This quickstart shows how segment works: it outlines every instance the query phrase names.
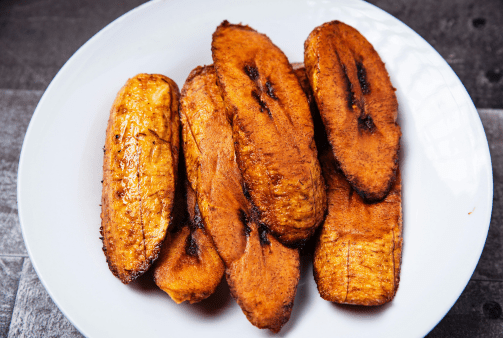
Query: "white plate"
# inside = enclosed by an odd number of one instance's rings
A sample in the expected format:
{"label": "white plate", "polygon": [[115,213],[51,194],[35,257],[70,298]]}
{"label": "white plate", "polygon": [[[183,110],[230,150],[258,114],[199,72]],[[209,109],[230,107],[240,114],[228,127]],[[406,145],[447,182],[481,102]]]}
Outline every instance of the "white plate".
{"label": "white plate", "polygon": [[109,111],[116,93],[129,77],[141,72],[166,74],[181,87],[192,68],[211,63],[211,36],[218,24],[225,19],[234,23],[243,22],[268,35],[286,54],[292,62],[303,61],[303,43],[312,29],[325,22],[337,19],[354,26],[372,43],[386,64],[397,93],[401,126],[403,131],[401,164],[403,176],[404,243],[401,281],[396,297],[389,305],[373,308],[338,306],[325,301],[318,296],[310,264],[304,265],[292,316],[279,335],[292,337],[321,336],[354,337],[411,337],[426,335],[447,312],[462,292],[477,263],[486,239],[492,207],[492,173],[487,141],[476,110],[460,81],[439,54],[412,30],[388,14],[364,2],[354,1],[217,1],[192,0],[150,2],[119,18],[86,43],[63,67],[44,94],[32,118],[22,149],[18,180],[18,207],[25,242],[33,264],[42,282],[58,306],[82,333],[90,337],[136,337],[181,336],[228,337],[269,336],[270,332],[252,327],[223,285],[215,296],[199,305],[177,305],[145,279],[130,286],[124,285],[108,271],[99,238],[102,154]]}

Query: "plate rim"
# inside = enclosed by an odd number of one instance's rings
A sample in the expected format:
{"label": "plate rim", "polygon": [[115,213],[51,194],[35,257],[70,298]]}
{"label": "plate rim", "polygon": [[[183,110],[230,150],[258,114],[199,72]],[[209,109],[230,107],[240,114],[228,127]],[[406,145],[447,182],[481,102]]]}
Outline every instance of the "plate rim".
{"label": "plate rim", "polygon": [[[17,201],[19,222],[26,249],[32,265],[40,281],[51,298],[61,312],[75,327],[81,334],[88,336],[86,330],[80,326],[73,316],[62,308],[58,299],[54,297],[54,292],[43,277],[39,269],[37,261],[34,257],[27,239],[23,211],[23,195],[22,191],[23,179],[22,173],[26,156],[27,147],[32,143],[33,131],[39,119],[45,102],[48,96],[52,95],[53,88],[66,71],[83,52],[97,40],[118,24],[148,7],[164,2],[163,0],[153,0],[135,7],[109,23],[78,48],[76,52],[68,59],[52,80],[44,92],[35,109],[26,131],[21,149],[17,174]],[[488,205],[488,213],[484,215],[485,236],[483,241],[479,244],[479,253],[470,274],[463,283],[461,290],[446,309],[443,316],[439,318],[433,326],[424,333],[425,336],[438,325],[459,298],[470,280],[477,266],[486,243],[493,209],[494,186],[492,164],[487,137],[479,114],[468,92],[458,76],[447,62],[434,47],[429,44],[424,38],[403,22],[389,13],[370,3],[360,0],[365,6],[369,6],[400,24],[410,34],[414,35],[427,48],[429,53],[433,53],[442,63],[441,73],[445,82],[444,72],[448,73],[450,77],[454,77],[470,110],[478,117],[475,127],[484,138],[484,154],[488,161],[484,167],[486,171],[488,191],[487,197]],[[173,2],[184,3],[177,0]],[[448,87],[451,93],[452,88]]]}

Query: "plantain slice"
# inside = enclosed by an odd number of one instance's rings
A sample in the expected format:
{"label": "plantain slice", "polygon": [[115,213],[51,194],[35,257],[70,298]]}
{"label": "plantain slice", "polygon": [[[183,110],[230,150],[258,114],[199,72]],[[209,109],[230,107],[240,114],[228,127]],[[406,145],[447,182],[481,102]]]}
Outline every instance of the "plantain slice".
{"label": "plantain slice", "polygon": [[182,223],[176,224],[171,235],[171,242],[163,245],[159,258],[154,267],[154,282],[178,304],[188,300],[192,304],[200,301],[212,295],[222,278],[225,270],[224,265],[213,244],[211,237],[206,233],[197,204],[193,190],[188,186],[186,198],[187,203],[188,215]]}
{"label": "plantain slice", "polygon": [[104,151],[102,205],[102,225],[100,230],[103,242],[103,248],[109,267],[113,274],[126,284],[145,272],[157,257],[168,227],[173,204],[177,171],[179,146],[178,87],[171,79],[161,75],[140,74],[128,80],[118,94],[112,107],[108,124]]}
{"label": "plantain slice", "polygon": [[252,221],[248,223],[249,233],[245,252],[242,257],[231,264],[226,271],[227,280],[232,294],[251,323],[260,328],[267,328],[274,332],[279,332],[281,328],[290,318],[300,274],[300,266],[298,250],[286,247],[268,233],[267,228],[257,226],[256,222]]}
{"label": "plantain slice", "polygon": [[332,150],[326,150],[320,159],[324,176],[328,186],[328,213],[315,249],[314,264],[314,275],[321,297],[329,301],[340,303],[362,305],[380,305],[392,300],[398,288],[401,262],[402,236],[401,181],[399,169],[390,192],[383,201],[368,205],[354,190],[338,168]]}
{"label": "plantain slice", "polygon": [[375,202],[383,199],[389,191],[395,178],[398,165],[398,154],[401,131],[396,119],[398,106],[395,92],[383,63],[371,44],[355,29],[338,21],[332,21],[315,28],[310,34],[305,43],[305,64],[309,80],[326,129],[329,141],[342,171],[355,190],[368,202]]}
{"label": "plantain slice", "polygon": [[210,234],[227,268],[226,277],[232,294],[251,323],[260,328],[267,328],[277,332],[289,320],[300,274],[299,250],[285,247],[269,234],[266,227],[258,224],[258,213],[243,191],[243,180],[235,158],[232,128],[225,114],[225,109],[216,80],[214,66],[204,66],[193,70],[183,87],[180,108],[184,151],[187,161],[187,171],[189,180],[196,193],[204,225]]}
{"label": "plantain slice", "polygon": [[307,100],[288,60],[281,50],[273,44],[269,38],[247,26],[229,24],[225,20],[213,34],[212,53],[217,79],[232,127],[237,161],[249,194],[259,214],[260,223],[267,225],[283,244],[292,245],[301,243],[310,237],[322,220],[326,209],[326,196],[313,135],[313,124]]}
{"label": "plantain slice", "polygon": [[242,178],[235,161],[234,144],[232,137],[232,129],[225,115],[225,111],[220,92],[216,84],[216,76],[213,66],[198,67],[192,71],[182,89],[182,94],[180,102],[180,117],[182,125],[182,131],[184,152],[187,163],[188,178],[193,189],[197,192],[198,202],[207,229],[212,237],[220,255],[227,266],[232,262],[242,256],[246,248],[245,225],[242,221],[242,215],[248,208],[248,203],[242,192]]}

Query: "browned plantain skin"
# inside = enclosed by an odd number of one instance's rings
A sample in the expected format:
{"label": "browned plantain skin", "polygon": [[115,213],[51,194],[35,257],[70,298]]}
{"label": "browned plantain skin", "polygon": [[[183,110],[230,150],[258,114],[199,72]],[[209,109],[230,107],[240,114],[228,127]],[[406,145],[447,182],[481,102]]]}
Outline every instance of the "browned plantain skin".
{"label": "browned plantain skin", "polygon": [[216,85],[216,76],[213,66],[198,67],[191,72],[182,89],[182,94],[180,102],[180,116],[182,127],[183,148],[187,164],[187,174],[192,188],[196,191],[198,203],[206,228],[212,237],[220,255],[227,266],[243,255],[246,246],[245,227],[242,221],[242,213],[247,211],[248,203],[241,189],[242,179],[239,169],[235,164],[234,143],[232,137],[232,130],[225,114],[225,110],[220,91]]}
{"label": "browned plantain skin", "polygon": [[157,257],[168,228],[173,204],[177,171],[179,147],[178,86],[170,79],[161,75],[140,74],[128,80],[118,94],[111,110],[106,135],[106,141],[104,151],[101,229],[103,248],[109,267],[113,274],[126,284],[145,272]]}
{"label": "browned plantain skin", "polygon": [[267,227],[258,225],[258,213],[243,192],[243,180],[235,158],[232,128],[226,116],[224,104],[217,85],[214,66],[198,67],[192,71],[183,87],[180,108],[184,152],[187,160],[187,171],[189,180],[197,195],[197,199],[205,227],[211,234],[218,251],[226,265],[226,278],[232,294],[251,323],[260,328],[265,328],[278,332],[290,316],[300,274],[299,250],[285,247],[269,233]]}
{"label": "browned plantain skin", "polygon": [[399,142],[401,135],[400,127],[397,123],[397,112],[398,106],[395,92],[383,63],[371,44],[355,29],[338,21],[332,21],[315,28],[310,34],[305,43],[305,64],[309,80],[335,156],[347,179],[358,193],[368,202],[375,202],[383,199],[389,191],[395,178],[398,165]]}
{"label": "browned plantain skin", "polygon": [[289,320],[293,306],[300,274],[300,264],[298,250],[289,248],[283,245],[263,228],[259,228],[255,222],[251,221],[248,225],[250,232],[248,236],[246,249],[242,257],[231,264],[226,271],[227,280],[232,294],[251,323],[260,328],[267,328],[274,332],[279,332],[283,325]]}
{"label": "browned plantain skin", "polygon": [[308,102],[288,60],[281,50],[272,43],[270,39],[247,26],[229,24],[225,20],[213,34],[212,54],[218,82],[233,129],[237,162],[246,185],[246,189],[258,211],[260,223],[267,225],[282,243],[289,245],[299,244],[307,240],[313,233],[322,220],[326,209],[326,196],[313,135],[313,125]]}
{"label": "browned plantain skin", "polygon": [[171,242],[163,245],[159,258],[154,267],[154,282],[173,299],[177,304],[187,301],[192,304],[200,301],[208,297],[213,293],[223,277],[225,267],[215,248],[211,238],[205,231],[192,189],[187,186],[187,199],[188,218],[180,224],[175,224],[175,229],[171,236]]}
{"label": "browned plantain skin", "polygon": [[382,202],[367,204],[353,189],[337,166],[332,151],[326,150],[320,159],[324,176],[328,186],[327,196],[329,205],[326,219],[322,227],[320,237],[316,246],[314,260],[314,275],[321,297],[329,301],[340,303],[360,305],[380,305],[392,300],[398,288],[401,262],[402,238],[401,180],[399,171],[390,192]]}

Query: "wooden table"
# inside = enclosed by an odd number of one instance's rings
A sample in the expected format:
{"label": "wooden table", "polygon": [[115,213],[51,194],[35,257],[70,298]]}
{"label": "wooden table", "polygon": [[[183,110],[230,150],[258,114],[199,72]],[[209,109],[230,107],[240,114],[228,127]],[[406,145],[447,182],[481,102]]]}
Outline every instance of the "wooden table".
{"label": "wooden table", "polygon": [[[0,141],[2,145],[0,149],[0,337],[80,337],[79,333],[54,304],[38,279],[26,251],[20,229],[16,201],[16,178],[20,151],[26,129],[38,101],[51,80],[66,61],[77,49],[98,31],[119,16],[143,2],[139,0],[112,1],[18,0],[1,0],[0,5]],[[494,199],[492,219],[487,241],[477,268],[461,296],[445,317],[427,337],[503,337],[502,305],[503,301],[503,79],[503,3],[499,0],[418,1],[396,0],[372,0],[370,2],[394,15],[420,34],[444,57],[460,78],[474,101],[485,129],[491,152],[494,180]]]}

